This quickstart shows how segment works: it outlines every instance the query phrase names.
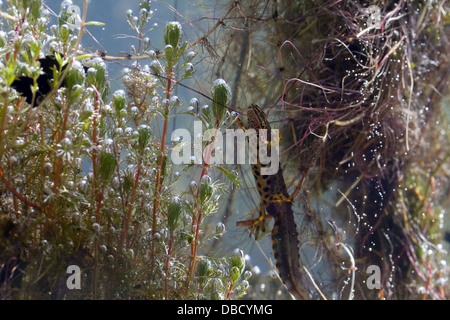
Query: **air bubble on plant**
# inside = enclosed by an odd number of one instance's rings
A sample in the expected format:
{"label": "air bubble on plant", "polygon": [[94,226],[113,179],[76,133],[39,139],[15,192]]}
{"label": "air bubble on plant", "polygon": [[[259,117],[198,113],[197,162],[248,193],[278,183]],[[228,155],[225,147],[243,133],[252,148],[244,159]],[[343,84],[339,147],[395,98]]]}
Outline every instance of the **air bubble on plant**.
{"label": "air bubble on plant", "polygon": [[193,64],[191,63],[187,63],[185,69],[185,73],[184,77],[190,77],[194,74],[195,70]]}
{"label": "air bubble on plant", "polygon": [[65,147],[69,147],[72,143],[71,139],[68,137],[66,137],[61,140],[61,145]]}
{"label": "air bubble on plant", "polygon": [[209,185],[210,183],[211,185],[212,179],[209,175],[203,175],[201,179],[201,183],[204,183]]}
{"label": "air bubble on plant", "polygon": [[[164,71],[162,66],[158,60],[153,60],[150,64],[149,66],[153,74],[153,75],[157,76],[161,75]],[[156,97],[152,98],[155,99],[159,99]]]}
{"label": "air bubble on plant", "polygon": [[15,142],[16,146],[20,146],[19,147],[24,145],[25,144],[25,140],[22,138],[17,138]]}
{"label": "air bubble on plant", "polygon": [[80,191],[81,192],[85,193],[87,191],[88,185],[87,180],[85,179],[81,179],[78,183],[78,185],[77,186]]}
{"label": "air bubble on plant", "polygon": [[[72,218],[74,222],[79,223],[81,219],[82,215],[81,216],[80,212],[76,211],[72,213],[71,218]],[[73,243],[72,244],[73,246]]]}
{"label": "air bubble on plant", "polygon": [[150,16],[148,10],[145,8],[141,8],[139,12],[139,18],[141,21],[141,23],[143,23],[147,22]]}
{"label": "air bubble on plant", "polygon": [[130,9],[129,8],[126,12],[126,15],[128,19],[131,19],[133,15],[133,11]]}
{"label": "air bubble on plant", "polygon": [[193,181],[192,181],[190,183],[190,188],[192,193],[196,192],[198,187],[197,182]]}
{"label": "air bubble on plant", "polygon": [[241,269],[243,269],[245,265],[245,261],[244,254],[242,250],[238,248],[236,248],[233,252],[232,256],[231,257],[231,265],[235,266]]}
{"label": "air bubble on plant", "polygon": [[43,170],[44,168],[44,173],[46,176],[50,176],[53,172],[53,164],[49,162],[46,162],[44,165]]}
{"label": "air bubble on plant", "polygon": [[18,160],[16,156],[13,156],[9,157],[9,165],[13,166],[17,164],[18,162]]}
{"label": "air bubble on plant", "polygon": [[181,103],[181,100],[177,97],[179,96],[173,96],[170,98],[170,102],[169,102],[171,107],[173,108],[177,108]]}
{"label": "air bubble on plant", "polygon": [[220,222],[216,224],[216,234],[219,235],[223,235],[221,234],[225,233],[225,224],[224,224],[221,222]]}
{"label": "air bubble on plant", "polygon": [[137,115],[139,113],[139,109],[136,107],[134,106],[130,108],[130,114],[133,116]]}
{"label": "air bubble on plant", "polygon": [[243,280],[240,285],[240,289],[243,291],[245,291],[249,289],[249,285],[250,286],[248,281],[247,280]]}
{"label": "air bubble on plant", "polygon": [[[90,99],[86,101],[85,106],[86,110],[93,110],[92,102]],[[94,88],[90,87],[86,88],[86,95],[91,96],[95,93],[95,92]],[[93,81],[89,84],[93,84],[95,81],[95,75],[93,75],[97,72],[94,72],[90,74],[94,76],[89,77],[91,78],[86,80],[88,80]],[[91,68],[95,70],[97,69]]]}
{"label": "air bubble on plant", "polygon": [[191,51],[187,53],[187,57],[189,60],[194,58],[197,54],[196,52],[192,51]]}
{"label": "air bubble on plant", "polygon": [[190,106],[198,112],[199,108],[199,100],[196,98],[192,98],[189,103]]}
{"label": "air bubble on plant", "polygon": [[69,6],[72,5],[73,5],[73,4],[72,0],[63,0],[60,5],[61,9],[62,10],[67,11]]}
{"label": "air bubble on plant", "polygon": [[72,191],[73,189],[74,191],[75,185],[73,181],[68,181],[66,185],[67,185],[67,189]]}

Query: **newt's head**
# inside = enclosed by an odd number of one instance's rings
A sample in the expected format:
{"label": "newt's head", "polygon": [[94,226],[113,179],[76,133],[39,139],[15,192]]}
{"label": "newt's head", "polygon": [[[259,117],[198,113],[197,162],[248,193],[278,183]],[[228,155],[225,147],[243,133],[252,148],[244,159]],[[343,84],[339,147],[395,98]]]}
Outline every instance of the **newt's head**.
{"label": "newt's head", "polygon": [[258,105],[254,104],[251,104],[247,112],[248,120],[248,128],[252,128],[257,130],[260,129],[270,129],[270,125],[268,122],[265,114]]}

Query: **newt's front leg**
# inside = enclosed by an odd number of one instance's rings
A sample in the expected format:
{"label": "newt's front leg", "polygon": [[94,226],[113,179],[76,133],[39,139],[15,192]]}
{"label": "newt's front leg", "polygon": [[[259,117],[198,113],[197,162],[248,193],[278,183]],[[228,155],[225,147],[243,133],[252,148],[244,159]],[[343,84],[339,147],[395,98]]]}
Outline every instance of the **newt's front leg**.
{"label": "newt's front leg", "polygon": [[[266,209],[262,203],[261,201],[260,208],[259,217],[252,219],[236,222],[237,226],[247,226],[251,225],[250,236],[254,234],[255,239],[258,240],[262,238],[269,230],[268,224],[272,216],[267,214]],[[262,232],[261,236],[260,237],[260,232]]]}
{"label": "newt's front leg", "polygon": [[256,105],[251,105],[247,113],[248,119],[248,124],[247,128],[239,119],[238,124],[244,131],[253,130],[256,137],[256,143],[249,143],[248,149],[252,172],[254,177],[257,189],[260,196],[259,217],[255,219],[237,222],[237,226],[245,226],[252,225],[250,235],[254,233],[256,239],[259,239],[260,230],[264,235],[268,229],[268,224],[270,220],[277,212],[270,212],[267,214],[269,206],[272,204],[286,201],[291,202],[282,174],[282,171],[278,164],[278,170],[275,174],[265,175],[262,169],[266,167],[268,162],[264,158],[261,162],[260,151],[260,147],[263,143],[266,148],[265,156],[268,157],[272,154],[272,130],[270,124],[267,120],[265,113]]}

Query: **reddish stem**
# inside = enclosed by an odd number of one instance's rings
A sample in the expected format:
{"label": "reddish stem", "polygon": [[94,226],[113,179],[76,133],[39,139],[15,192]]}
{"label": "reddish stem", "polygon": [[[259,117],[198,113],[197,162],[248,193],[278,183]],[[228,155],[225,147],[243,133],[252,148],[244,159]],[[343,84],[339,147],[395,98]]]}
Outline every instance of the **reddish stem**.
{"label": "reddish stem", "polygon": [[[172,79],[169,77],[168,79],[166,93],[166,98],[164,112],[164,124],[161,142],[160,147],[161,153],[159,157],[157,175],[156,174],[155,190],[153,210],[152,217],[152,240],[155,238],[156,229],[157,227],[156,220],[157,211],[159,207],[159,199],[161,191],[161,174],[165,152],[165,148],[169,119],[169,111],[170,113],[169,105],[169,101],[171,93],[172,87]],[[151,246],[151,272],[153,272],[154,260],[155,252],[156,248],[153,240]],[[168,74],[173,73],[171,68]]]}
{"label": "reddish stem", "polygon": [[423,261],[426,266],[428,270],[428,276],[426,281],[425,290],[425,291],[422,297],[422,300],[425,300],[428,294],[430,282],[431,282],[432,272],[432,271],[431,267],[426,259],[423,259]]}
{"label": "reddish stem", "polygon": [[26,199],[25,197],[15,190],[14,186],[4,177],[4,173],[0,167],[0,179],[13,194],[16,197],[27,205],[34,208],[38,210],[41,210],[41,207],[34,203]]}
{"label": "reddish stem", "polygon": [[[93,127],[92,138],[92,142],[94,146],[92,152],[93,174],[94,179],[93,184],[93,189],[97,192],[97,168],[98,162],[97,164],[98,159],[97,154],[97,125],[98,103],[98,93],[95,98],[94,109]],[[94,299],[96,299],[97,293],[97,288],[98,266],[97,264],[98,260],[98,249],[99,245],[97,235],[94,241],[94,270],[93,293]],[[95,216],[97,225],[99,224],[100,218],[99,214],[102,200],[103,196],[101,190],[99,190],[96,198],[97,202],[96,212]]]}
{"label": "reddish stem", "polygon": [[120,238],[120,245],[121,249],[124,246],[129,227],[130,221],[131,221],[131,217],[134,206],[137,189],[137,188],[139,184],[139,180],[141,169],[142,161],[142,157],[140,157],[139,161],[136,175],[130,200],[128,203],[128,210],[127,215],[123,224],[123,226]]}
{"label": "reddish stem", "polygon": [[229,300],[231,296],[232,289],[234,284],[234,280],[230,285],[227,293],[226,300]]}
{"label": "reddish stem", "polygon": [[[55,173],[55,177],[52,190],[52,193],[55,194],[57,193],[59,185],[60,185],[61,176],[63,168],[63,162],[62,157],[58,157],[57,159],[56,157]],[[65,112],[62,126],[60,130],[60,133],[58,142],[61,142],[65,137],[65,130],[69,114],[69,110],[68,106],[65,110]],[[47,212],[48,213],[46,217],[47,222],[48,224],[48,218],[51,218],[53,215],[52,210],[55,202],[51,202],[49,205]],[[66,104],[64,103],[63,107],[66,107]]]}
{"label": "reddish stem", "polygon": [[[195,268],[197,252],[197,248],[199,235],[200,226],[202,217],[202,212],[199,208],[199,204],[200,188],[198,188],[196,195],[195,207],[195,211],[193,215],[193,221],[192,223],[195,234],[194,242],[191,245],[191,252],[192,258],[190,266],[189,279],[188,286],[190,282],[191,282]],[[207,174],[212,152],[214,145],[214,141],[207,146],[203,156],[202,168],[203,166],[202,172],[200,176],[200,183],[203,177]],[[215,124],[216,131],[215,135],[216,135],[220,124],[217,120]],[[196,217],[198,212],[198,218]]]}

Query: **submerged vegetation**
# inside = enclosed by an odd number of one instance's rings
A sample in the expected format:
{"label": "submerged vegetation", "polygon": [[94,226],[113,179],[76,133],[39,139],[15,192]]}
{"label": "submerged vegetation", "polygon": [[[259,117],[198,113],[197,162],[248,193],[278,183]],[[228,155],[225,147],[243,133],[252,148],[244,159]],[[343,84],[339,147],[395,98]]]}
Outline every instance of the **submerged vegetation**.
{"label": "submerged vegetation", "polygon": [[[106,65],[102,59],[88,54],[80,55],[80,42],[86,26],[100,23],[85,21],[85,12],[79,28],[72,28],[67,19],[69,2],[63,2],[57,25],[48,26],[48,14],[39,1],[12,1],[2,9],[1,56],[0,159],[1,299],[75,299],[137,299],[236,299],[245,293],[250,273],[244,272],[245,262],[242,251],[207,255],[200,246],[225,232],[222,224],[215,228],[203,227],[209,216],[217,213],[218,199],[225,190],[225,185],[238,182],[233,174],[222,168],[229,178],[225,181],[211,179],[208,175],[212,168],[202,163],[202,171],[184,192],[177,192],[176,184],[184,175],[174,172],[168,156],[171,146],[168,136],[168,121],[177,116],[175,109],[181,102],[174,94],[174,87],[194,73],[191,62],[197,55],[188,49],[189,43],[182,40],[183,32],[179,23],[168,23],[164,29],[164,50],[160,55],[150,48],[146,34],[152,14],[150,1],[141,1],[138,16],[129,11],[125,17],[137,34],[138,48],[132,55],[151,57],[151,65],[136,63],[123,76],[123,89],[110,93]],[[53,69],[53,90],[33,108],[10,86],[19,76],[28,77],[36,84],[41,68],[39,61],[45,54],[59,61]],[[222,80],[212,85],[212,93],[223,112],[212,112],[217,108],[204,108],[200,114],[188,113],[193,117],[201,119],[206,126],[218,128],[228,121],[226,108],[229,98],[229,88]],[[67,284],[69,266],[77,266],[81,269],[80,289],[70,291]],[[32,91],[34,102],[38,88],[35,84]]]}
{"label": "submerged vegetation", "polygon": [[[226,228],[236,230],[226,215],[239,212],[253,184],[245,166],[208,164],[214,149],[214,138],[202,141],[203,158],[190,165],[175,166],[169,156],[175,147],[188,143],[171,136],[169,123],[185,117],[201,121],[205,129],[222,130],[231,126],[239,113],[244,120],[247,106],[254,103],[264,107],[272,126],[281,129],[281,163],[297,221],[303,279],[312,299],[444,299],[448,297],[448,268],[443,244],[444,216],[449,206],[449,115],[442,102],[448,92],[450,7],[443,1],[229,1],[207,32],[197,40],[184,39],[184,23],[170,22],[160,29],[153,28],[151,0],[139,0],[139,11],[123,13],[137,41],[126,56],[115,57],[105,52],[92,53],[81,49],[87,26],[98,27],[100,22],[86,20],[87,0],[76,27],[71,19],[69,1],[63,1],[56,25],[50,25],[49,13],[39,0],[9,0],[1,7],[0,64],[0,293],[2,299],[196,299],[289,298],[279,278],[248,271],[242,249],[216,249]],[[121,89],[112,92],[105,61],[129,63],[123,73]],[[46,96],[39,93],[43,57],[57,60],[48,76],[54,80]],[[73,291],[68,286],[68,266],[78,266],[81,271],[81,288]],[[176,96],[176,90],[191,79],[198,79],[189,103]],[[30,99],[12,83],[21,77],[32,84]],[[163,36],[163,48],[154,48],[150,40],[159,31]],[[195,74],[194,64],[213,70],[202,75]],[[258,204],[249,204],[254,213]],[[189,21],[194,28],[200,21]]]}
{"label": "submerged vegetation", "polygon": [[[264,105],[272,124],[282,129],[283,168],[297,207],[302,261],[311,291],[316,298],[411,299],[443,299],[448,297],[448,268],[443,244],[444,216],[449,206],[449,149],[448,114],[441,100],[448,92],[449,62],[449,5],[442,1],[287,1],[242,1],[238,9],[227,16],[229,31],[224,45],[216,51],[224,63],[216,68],[216,75],[235,80],[231,83],[236,104],[244,107],[250,103]],[[373,286],[373,270],[378,270],[378,282]]]}

